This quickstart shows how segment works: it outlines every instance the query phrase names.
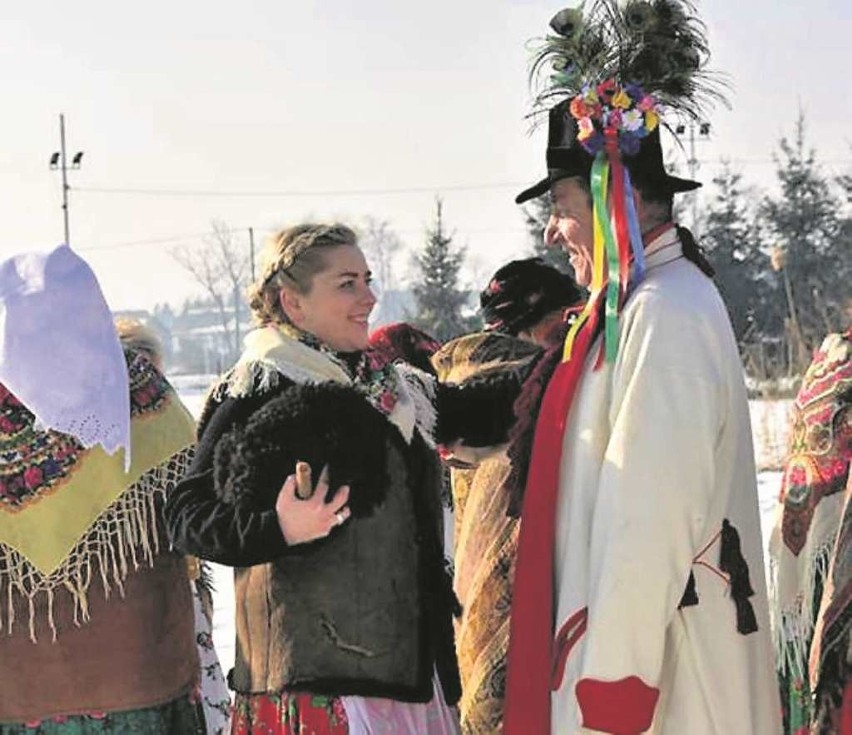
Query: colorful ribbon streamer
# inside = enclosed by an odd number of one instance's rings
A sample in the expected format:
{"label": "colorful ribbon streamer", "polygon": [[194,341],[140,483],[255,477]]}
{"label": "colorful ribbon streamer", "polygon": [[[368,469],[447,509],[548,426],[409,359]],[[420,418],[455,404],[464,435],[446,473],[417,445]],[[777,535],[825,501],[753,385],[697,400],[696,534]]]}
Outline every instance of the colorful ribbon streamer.
{"label": "colorful ribbon streamer", "polygon": [[606,204],[608,173],[609,166],[606,157],[603,152],[599,152],[594,160],[592,170],[592,186],[594,190],[596,179],[602,196],[601,203],[598,198],[593,196],[593,268],[592,281],[590,285],[590,296],[583,310],[569,330],[566,336],[563,349],[563,362],[568,362],[571,358],[577,335],[588,320],[604,284],[604,261],[606,233],[605,225],[609,225],[606,216]]}
{"label": "colorful ribbon streamer", "polygon": [[[593,204],[593,273],[590,297],[584,309],[567,334],[563,350],[563,362],[570,361],[577,335],[589,318],[592,303],[596,302],[598,294],[605,288],[604,351],[606,362],[614,363],[618,349],[620,311],[628,292],[628,287],[642,281],[645,273],[644,249],[629,171],[622,161],[617,141],[608,141],[605,151],[598,152],[593,163],[590,180]],[[612,219],[607,206],[608,187],[611,178],[612,184]],[[630,273],[631,259],[634,265],[633,279]]]}
{"label": "colorful ribbon streamer", "polygon": [[627,218],[634,265],[633,284],[634,286],[643,280],[645,273],[644,247],[637,213],[629,170],[624,166],[624,195],[627,212]]}
{"label": "colorful ribbon streamer", "polygon": [[619,256],[618,247],[608,215],[607,202],[607,185],[610,168],[609,160],[604,152],[599,152],[592,167],[591,184],[595,223],[602,228],[607,264],[605,313],[604,328],[604,340],[607,362],[613,362],[617,353],[618,339],[619,273]]}
{"label": "colorful ribbon streamer", "polygon": [[[626,169],[620,156],[616,131],[607,131],[607,142],[605,148],[610,165],[612,189],[612,217],[615,227],[615,236],[618,254],[618,278],[620,289],[619,309],[623,303],[629,279],[630,257],[630,243],[625,202],[624,174]],[[615,273],[610,273],[610,280],[616,278]]]}

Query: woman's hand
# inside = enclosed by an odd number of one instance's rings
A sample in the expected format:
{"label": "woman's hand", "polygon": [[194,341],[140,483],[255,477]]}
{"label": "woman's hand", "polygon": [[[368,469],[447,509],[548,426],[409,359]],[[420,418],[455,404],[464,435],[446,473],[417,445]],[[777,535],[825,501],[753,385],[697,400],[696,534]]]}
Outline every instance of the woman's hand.
{"label": "woman's hand", "polygon": [[[346,506],[349,495],[349,487],[345,485],[340,487],[329,501],[325,501],[328,485],[328,470],[327,465],[322,471],[316,487],[309,498],[303,499],[297,495],[298,484],[296,474],[288,476],[278,495],[275,507],[280,527],[285,540],[290,545],[302,544],[328,536],[335,527],[344,523],[350,517],[350,509]],[[297,469],[300,475],[304,475],[303,463],[297,463]]]}

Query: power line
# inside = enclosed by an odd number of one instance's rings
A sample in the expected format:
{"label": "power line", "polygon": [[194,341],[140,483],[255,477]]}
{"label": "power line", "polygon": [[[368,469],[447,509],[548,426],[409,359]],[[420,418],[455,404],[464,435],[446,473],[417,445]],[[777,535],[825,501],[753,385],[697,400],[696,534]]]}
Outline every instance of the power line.
{"label": "power line", "polygon": [[[384,188],[303,190],[229,190],[189,189],[89,186],[73,187],[75,192],[112,195],[166,197],[257,198],[301,198],[347,196],[381,196],[495,190],[521,188],[527,185],[530,181],[446,185],[392,187]],[[727,163],[735,165],[759,166],[774,165],[779,162],[773,157],[744,157],[726,158],[694,158],[696,164],[715,166]],[[852,158],[819,160],[822,165],[840,166],[852,165]]]}
{"label": "power line", "polygon": [[[80,251],[92,251],[107,250],[144,245],[177,243],[196,240],[200,240],[211,235],[211,230],[202,232],[183,235],[178,235],[161,238],[156,238],[127,241],[77,248]],[[254,228],[238,227],[227,229],[227,234],[236,234]],[[262,228],[261,231],[268,232],[274,232],[272,228]]]}
{"label": "power line", "polygon": [[[204,232],[160,238],[145,239],[112,243],[76,248],[79,252],[114,250],[123,248],[147,245],[170,244],[200,240],[211,235],[209,230]],[[490,234],[520,235],[526,234],[528,230],[517,228],[480,228],[460,229],[456,228],[456,234],[460,236]],[[394,230],[397,234],[422,235],[425,230],[407,228]],[[227,231],[232,234],[258,228],[232,228]],[[272,228],[261,228],[260,231],[271,233],[278,230]]]}
{"label": "power line", "polygon": [[492,189],[505,189],[525,186],[528,182],[508,182],[502,183],[438,186],[405,187],[377,189],[324,190],[256,191],[236,191],[130,188],[92,186],[88,187],[73,187],[78,192],[129,195],[164,196],[256,198],[307,197],[396,195],[431,193],[451,191],[478,191]]}
{"label": "power line", "polygon": [[[732,157],[720,156],[711,158],[700,158],[696,159],[697,163],[704,165],[719,165],[727,163],[749,165],[768,165],[783,164],[785,160],[771,157]],[[852,165],[852,158],[827,158],[819,157],[814,161],[818,166],[835,165]]]}
{"label": "power line", "polygon": [[129,241],[75,248],[80,251],[90,251],[109,250],[142,245],[157,244],[164,244],[199,239],[210,233],[200,233],[164,238]]}

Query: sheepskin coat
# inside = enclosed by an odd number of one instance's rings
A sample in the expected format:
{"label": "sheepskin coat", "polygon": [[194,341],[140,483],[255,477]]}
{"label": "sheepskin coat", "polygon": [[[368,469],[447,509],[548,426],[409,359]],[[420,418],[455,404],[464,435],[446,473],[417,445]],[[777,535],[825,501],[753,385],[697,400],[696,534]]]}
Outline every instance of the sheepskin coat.
{"label": "sheepskin coat", "polygon": [[[174,544],[183,551],[235,567],[237,647],[230,685],[242,693],[274,693],[287,689],[339,695],[359,695],[425,702],[432,698],[432,675],[436,668],[448,703],[457,701],[459,690],[452,629],[453,594],[443,564],[440,496],[441,470],[428,432],[419,421],[408,436],[372,405],[355,386],[326,381],[298,380],[277,371],[271,381],[268,363],[249,365],[253,386],[239,396],[227,388],[228,380],[211,397],[202,419],[195,462],[170,499],[166,513]],[[298,459],[312,463],[315,478],[324,463],[331,467],[331,488],[350,483],[352,518],[322,540],[290,547],[282,537],[274,507],[276,494]],[[419,409],[430,401],[422,395],[411,398]]]}

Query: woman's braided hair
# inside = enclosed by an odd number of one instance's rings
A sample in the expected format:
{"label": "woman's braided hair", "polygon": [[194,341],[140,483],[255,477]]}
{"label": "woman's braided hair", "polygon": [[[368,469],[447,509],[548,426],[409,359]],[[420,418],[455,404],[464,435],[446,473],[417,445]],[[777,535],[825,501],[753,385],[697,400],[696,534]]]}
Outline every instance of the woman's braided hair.
{"label": "woman's braided hair", "polygon": [[316,224],[306,223],[284,229],[269,239],[261,257],[260,278],[251,285],[248,292],[249,305],[254,319],[258,324],[273,323],[285,323],[289,321],[281,305],[279,296],[282,288],[288,287],[303,295],[310,291],[314,277],[328,267],[324,255],[324,249],[346,245],[355,246],[358,238],[351,228],[341,224]]}

